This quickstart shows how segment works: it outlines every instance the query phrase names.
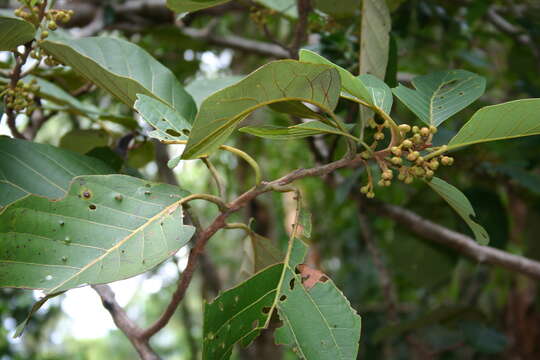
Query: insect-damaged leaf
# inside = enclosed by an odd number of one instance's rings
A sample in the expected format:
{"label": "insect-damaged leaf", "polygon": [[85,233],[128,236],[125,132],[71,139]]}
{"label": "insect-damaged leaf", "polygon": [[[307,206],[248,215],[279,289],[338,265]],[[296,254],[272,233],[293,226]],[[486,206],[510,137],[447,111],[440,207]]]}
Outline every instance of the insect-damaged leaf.
{"label": "insect-damaged leaf", "polygon": [[415,90],[411,89],[400,84],[392,90],[396,96],[413,112],[424,122],[429,125],[438,126],[447,119],[466,107],[477,99],[484,93],[485,87],[485,79],[473,73],[462,70],[453,70],[449,71],[441,71],[422,76],[416,77],[412,80]]}
{"label": "insect-damaged leaf", "polygon": [[35,27],[31,23],[15,17],[8,13],[2,11],[0,14],[0,51],[9,51],[15,49],[17,46],[22,45],[32,40],[36,31]]}
{"label": "insect-damaged leaf", "polygon": [[66,194],[69,184],[73,177],[81,175],[107,174],[114,173],[114,170],[98,159],[81,155],[67,150],[57,148],[49,145],[41,144],[0,136],[0,156],[4,160],[0,162],[0,208],[9,204],[31,193],[52,199],[59,198]]}
{"label": "insect-damaged leaf", "polygon": [[450,141],[448,145],[449,149],[456,148],[478,143],[540,134],[540,99],[537,98],[533,99],[523,99],[485,107],[477,111],[471,118]]}
{"label": "insect-damaged leaf", "polygon": [[339,74],[331,66],[305,63],[292,60],[281,60],[272,62],[263,66],[237,83],[211,95],[202,104],[193,126],[187,146],[182,156],[185,159],[191,159],[206,155],[214,151],[223,144],[235,128],[237,124],[253,111],[263,106],[285,101],[302,101],[314,104],[326,112],[332,112],[338,101],[340,85]]}
{"label": "insect-damaged leaf", "polygon": [[431,188],[441,196],[459,215],[467,224],[471,228],[478,243],[482,245],[487,245],[489,242],[489,236],[485,229],[473,219],[476,215],[474,210],[468,199],[466,197],[460,190],[439,178],[435,177],[427,183]]}
{"label": "insect-damaged leaf", "polygon": [[260,272],[238,286],[225,292],[205,308],[203,359],[229,359],[232,345],[238,342],[246,346],[267,326],[272,314],[275,309],[284,324],[276,332],[276,342],[293,346],[298,355],[305,359],[335,360],[337,358],[351,360],[356,359],[360,334],[360,319],[343,295],[330,280],[323,276],[318,276],[312,279],[301,277],[307,274],[312,275],[320,272],[306,270],[296,274],[296,268],[304,259],[306,252],[306,246],[300,239],[292,239],[286,262],[272,266]]}
{"label": "insect-damaged leaf", "polygon": [[186,140],[192,125],[176,111],[164,103],[153,98],[142,94],[137,94],[137,100],[134,105],[135,110],[141,115],[141,117],[156,129],[149,134],[149,136],[160,140]]}
{"label": "insect-damaged leaf", "polygon": [[68,193],[64,198],[54,201],[35,195],[29,195],[6,208],[0,215],[0,286],[36,289],[43,289],[48,295],[86,284],[106,283],[130,277],[147,271],[174,254],[191,238],[195,228],[183,225],[182,208],[175,203],[188,194],[174,186],[154,183],[122,175],[94,175],[76,177],[72,182]]}
{"label": "insect-damaged leaf", "polygon": [[48,39],[42,42],[41,47],[60,61],[72,67],[77,73],[113,94],[131,108],[136,100],[136,95],[140,93],[153,97],[167,104],[178,112],[185,119],[192,120],[196,112],[196,106],[191,96],[185,90],[171,71],[156,60],[148,53],[138,46],[122,39],[107,37],[94,37],[74,39],[51,34]]}

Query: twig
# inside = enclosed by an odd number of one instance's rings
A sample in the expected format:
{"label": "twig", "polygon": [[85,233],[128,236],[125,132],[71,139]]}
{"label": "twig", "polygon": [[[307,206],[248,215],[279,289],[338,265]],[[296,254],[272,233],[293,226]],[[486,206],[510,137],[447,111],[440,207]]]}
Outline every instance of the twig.
{"label": "twig", "polygon": [[129,318],[123,308],[116,302],[115,295],[108,285],[93,285],[92,287],[99,295],[105,308],[110,314],[115,324],[126,336],[133,345],[142,359],[145,360],[159,360],[158,356],[150,346],[147,340],[141,337],[142,329]]}
{"label": "twig", "polygon": [[309,25],[308,16],[312,9],[311,4],[311,0],[297,0],[298,18],[298,22],[295,31],[294,37],[291,45],[290,46],[290,57],[298,60],[298,52],[301,46],[307,42],[308,38],[309,31],[308,26]]}
{"label": "twig", "polygon": [[219,174],[217,170],[212,163],[207,157],[200,158],[206,166],[210,173],[216,185],[218,191],[218,195],[223,199],[225,195],[225,191]]}

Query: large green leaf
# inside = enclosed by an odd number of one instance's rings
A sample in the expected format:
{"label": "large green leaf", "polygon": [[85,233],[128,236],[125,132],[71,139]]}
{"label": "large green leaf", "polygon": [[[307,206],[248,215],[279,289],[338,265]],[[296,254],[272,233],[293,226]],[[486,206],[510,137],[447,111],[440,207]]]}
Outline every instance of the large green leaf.
{"label": "large green leaf", "polygon": [[263,138],[275,140],[287,140],[303,138],[323,134],[333,134],[347,136],[347,135],[336,128],[319,121],[310,121],[304,123],[288,127],[271,126],[251,127],[243,127],[239,129],[239,131]]}
{"label": "large green leaf", "polygon": [[340,84],[339,76],[336,70],[330,66],[298,62],[293,60],[282,60],[272,62],[263,66],[236,84],[228,87],[210,96],[203,102],[193,126],[187,146],[182,156],[185,159],[191,159],[206,155],[214,151],[223,144],[239,122],[252,112],[260,107],[274,103],[286,101],[302,101],[314,104],[326,112],[332,112],[337,104],[339,96]]}
{"label": "large green leaf", "polygon": [[305,49],[301,49],[299,55],[300,61],[301,61],[319,64],[324,64],[332,66],[338,70],[341,80],[341,85],[343,90],[352,95],[373,105],[373,100],[368,89],[361,79],[352,75],[349,71],[335,64],[312,51]]}
{"label": "large green leaf", "polygon": [[[314,270],[297,272],[298,266],[304,259],[307,247],[300,239],[292,239],[285,263],[274,265],[260,272],[238,286],[225,292],[205,308],[203,354],[203,359],[229,359],[232,346],[236,343],[246,346],[259,334],[260,330],[267,326],[275,309],[284,324],[275,333],[277,343],[291,345],[301,358],[315,360],[356,359],[360,334],[360,318],[352,308],[344,296],[325,275]],[[319,278],[309,279],[319,273]]]}
{"label": "large green leaf", "polygon": [[477,111],[471,118],[450,141],[448,145],[449,149],[456,148],[478,143],[540,134],[540,98],[517,100],[495,105],[485,107]]}
{"label": "large green leaf", "polygon": [[141,117],[156,129],[149,134],[149,136],[160,140],[186,140],[191,129],[192,125],[177,112],[167,105],[151,97],[141,94],[139,94],[134,105],[135,110],[141,115]]}
{"label": "large green leaf", "polygon": [[485,87],[485,79],[473,73],[463,70],[452,70],[448,71],[441,71],[422,76],[416,77],[412,80],[415,90],[406,87],[401,84],[397,87],[393,89],[394,94],[412,111],[424,122],[429,125],[438,126],[443,122],[476,100],[484,93]]}
{"label": "large green leaf", "polygon": [[174,186],[154,183],[123,175],[89,175],[74,178],[66,196],[60,200],[55,201],[36,195],[29,195],[6,208],[0,215],[0,286],[36,289],[42,289],[48,294],[64,291],[81,285],[106,283],[130,277],[149,270],[172,255],[188,242],[194,231],[194,227],[183,225],[182,208],[176,203],[187,193]]}
{"label": "large green leaf", "polygon": [[115,171],[99,160],[94,158],[85,156],[66,150],[47,145],[41,144],[5,137],[0,137],[0,155],[2,159],[0,163],[0,208],[9,204],[31,193],[52,199],[60,198],[66,194],[70,181],[76,176],[82,175],[109,174]]}
{"label": "large green leaf", "polygon": [[82,76],[110,92],[131,107],[136,100],[136,95],[140,93],[153,97],[165,103],[174,109],[187,120],[192,121],[196,112],[196,106],[191,96],[185,90],[171,71],[156,60],[142,48],[125,40],[109,37],[94,37],[78,39],[74,39],[58,36],[50,36],[47,40],[42,42],[41,46],[48,52],[65,64],[70,66]]}
{"label": "large green leaf", "polygon": [[474,209],[464,194],[459,189],[439,178],[435,177],[427,184],[444,199],[458,214],[467,224],[471,229],[477,242],[483,245],[487,245],[489,242],[489,236],[485,229],[481,225],[474,221],[474,217],[476,216]]}
{"label": "large green leaf", "polygon": [[229,76],[225,76],[213,78],[198,78],[191,82],[186,86],[186,90],[191,94],[195,101],[199,107],[205,99],[212,94],[226,87],[234,84],[241,80],[245,76],[234,75]]}
{"label": "large green leaf", "polygon": [[0,51],[9,51],[15,49],[17,46],[22,45],[34,39],[36,28],[31,24],[21,19],[14,17],[2,12],[0,15]]}

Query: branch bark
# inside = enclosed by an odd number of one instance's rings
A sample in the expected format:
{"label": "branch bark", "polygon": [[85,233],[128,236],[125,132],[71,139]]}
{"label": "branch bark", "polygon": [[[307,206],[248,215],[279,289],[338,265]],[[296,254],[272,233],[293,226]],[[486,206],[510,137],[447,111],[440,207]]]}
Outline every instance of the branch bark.
{"label": "branch bark", "polygon": [[381,215],[389,217],[398,223],[404,226],[417,235],[425,239],[430,240],[451,248],[481,263],[497,265],[512,271],[524,274],[536,280],[540,280],[540,262],[535,261],[522,256],[516,255],[487,246],[481,246],[473,239],[467,236],[432,222],[407,209],[398,206],[371,201],[369,207]]}

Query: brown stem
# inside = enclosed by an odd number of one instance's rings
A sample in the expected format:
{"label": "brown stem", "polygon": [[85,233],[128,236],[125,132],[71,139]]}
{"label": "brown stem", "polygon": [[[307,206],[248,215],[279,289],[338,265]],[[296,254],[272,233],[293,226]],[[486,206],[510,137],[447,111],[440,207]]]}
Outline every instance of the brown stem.
{"label": "brown stem", "polygon": [[308,17],[312,9],[311,4],[311,0],[297,0],[298,18],[298,22],[296,27],[293,41],[290,47],[290,57],[294,59],[298,59],[298,52],[301,46],[307,42],[309,33],[308,28],[309,24]]}

